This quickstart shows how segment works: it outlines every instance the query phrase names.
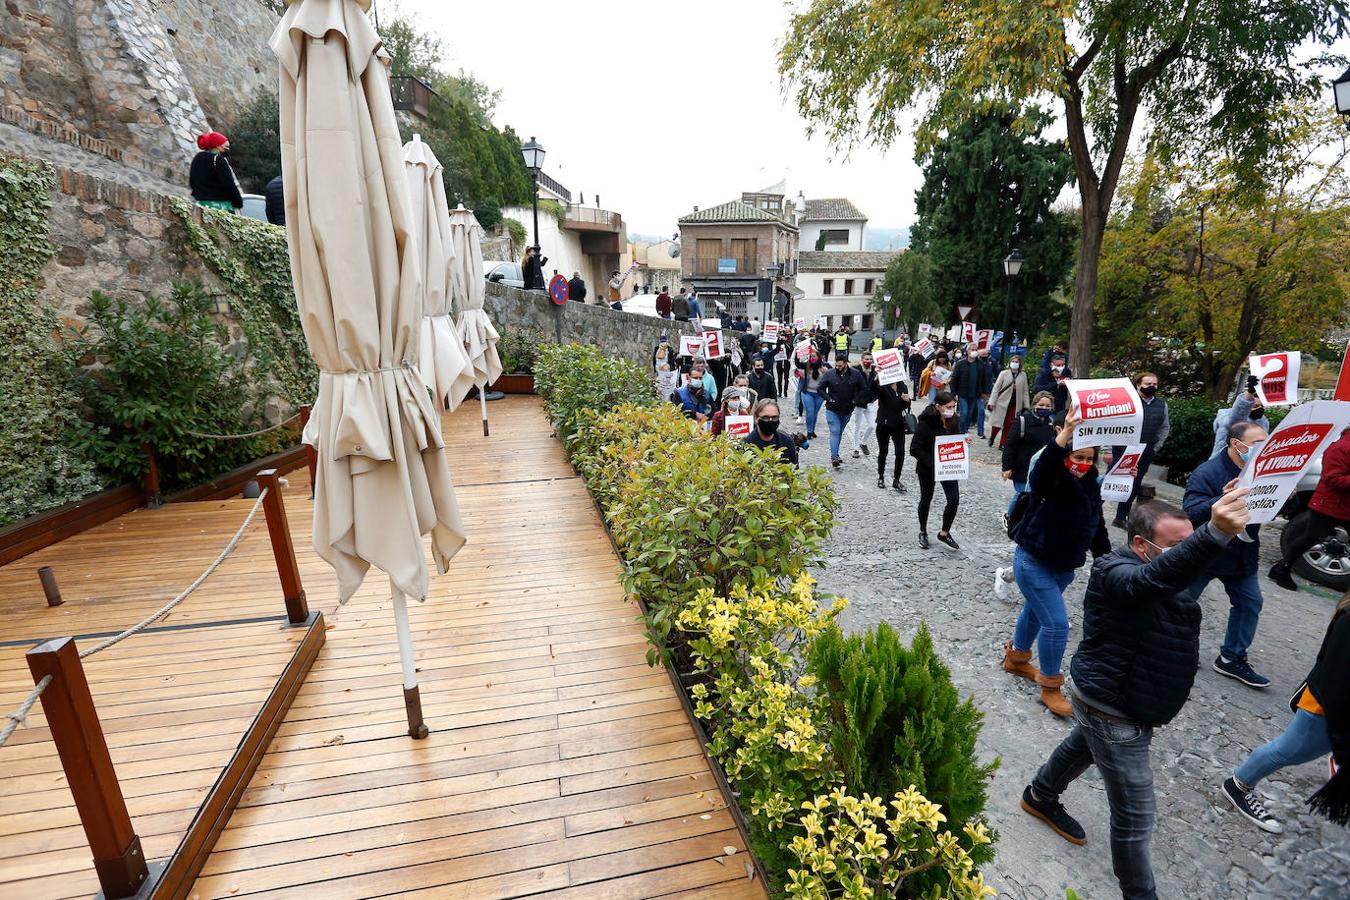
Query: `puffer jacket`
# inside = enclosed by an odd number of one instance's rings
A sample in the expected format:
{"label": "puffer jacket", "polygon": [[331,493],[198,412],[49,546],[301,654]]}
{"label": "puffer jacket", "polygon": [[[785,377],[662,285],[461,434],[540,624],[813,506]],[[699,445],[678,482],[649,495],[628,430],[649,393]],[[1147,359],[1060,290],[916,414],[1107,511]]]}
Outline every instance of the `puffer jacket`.
{"label": "puffer jacket", "polygon": [[1024,483],[1027,479],[1030,460],[1041,449],[1054,440],[1056,434],[1051,419],[1041,420],[1032,410],[1025,410],[1013,422],[1002,452],[1002,470],[1013,472],[1012,479],[1014,483]]}
{"label": "puffer jacket", "polygon": [[1318,485],[1308,505],[1311,509],[1326,516],[1343,521],[1350,521],[1350,434],[1346,434],[1330,445],[1324,453],[1322,460],[1322,469]]}
{"label": "puffer jacket", "polygon": [[[1212,504],[1221,497],[1228,482],[1238,477],[1241,471],[1225,450],[1199,466],[1188,479],[1183,500],[1183,508],[1196,528],[1209,521]],[[1246,530],[1252,540],[1248,542],[1234,540],[1225,552],[1203,571],[1197,570],[1195,577],[1206,575],[1210,577],[1239,576],[1251,575],[1258,570],[1260,546],[1259,537],[1260,525],[1249,525]]]}
{"label": "puffer jacket", "polygon": [[950,435],[959,433],[959,422],[957,417],[946,418],[941,415],[937,406],[929,404],[916,418],[916,427],[910,443],[909,454],[914,458],[916,469],[922,472],[933,473],[935,466],[934,455],[936,437],[940,435]]}
{"label": "puffer jacket", "polygon": [[1203,610],[1187,589],[1197,574],[1223,555],[1230,539],[1207,522],[1186,539],[1147,563],[1125,545],[1095,561],[1084,598],[1083,637],[1070,663],[1075,690],[1088,704],[1111,708],[1140,725],[1161,726],[1171,721],[1187,701],[1199,664],[1199,634]]}
{"label": "puffer jacket", "polygon": [[1097,558],[1111,551],[1111,546],[1103,518],[1100,489],[1095,468],[1082,478],[1074,475],[1064,464],[1071,450],[1051,440],[1045,447],[1030,473],[1027,488],[1032,494],[1032,505],[1016,532],[1016,544],[1046,567],[1060,571],[1074,570],[1084,565],[1089,548]]}

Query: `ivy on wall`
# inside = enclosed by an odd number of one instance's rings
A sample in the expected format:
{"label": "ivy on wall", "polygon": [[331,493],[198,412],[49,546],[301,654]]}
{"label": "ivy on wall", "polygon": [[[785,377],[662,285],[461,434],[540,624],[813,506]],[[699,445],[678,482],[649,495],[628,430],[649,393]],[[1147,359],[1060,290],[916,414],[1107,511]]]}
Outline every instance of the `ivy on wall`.
{"label": "ivy on wall", "polygon": [[[182,223],[191,246],[228,290],[231,309],[238,319],[249,345],[255,382],[295,407],[312,401],[317,391],[318,373],[306,343],[292,287],[289,257],[284,229],[250,218],[213,209],[197,207],[182,198],[169,198],[169,206]],[[194,216],[199,210],[201,222]]]}
{"label": "ivy on wall", "polygon": [[37,300],[39,274],[55,250],[49,239],[48,217],[54,174],[46,164],[0,156],[0,277],[0,346],[4,346],[4,363],[0,368],[0,526],[43,510],[80,498],[104,487],[86,451],[90,429],[79,416],[80,403],[70,381],[71,363],[65,350],[52,337],[61,327],[51,310],[43,307]]}

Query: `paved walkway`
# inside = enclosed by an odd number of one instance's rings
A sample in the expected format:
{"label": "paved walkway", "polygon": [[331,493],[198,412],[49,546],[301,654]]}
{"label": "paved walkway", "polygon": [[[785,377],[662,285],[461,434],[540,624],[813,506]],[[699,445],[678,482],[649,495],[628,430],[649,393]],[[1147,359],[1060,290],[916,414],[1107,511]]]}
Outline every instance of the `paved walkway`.
{"label": "paved walkway", "polygon": [[[1004,897],[1061,899],[1069,886],[1093,900],[1119,895],[1109,858],[1107,805],[1101,781],[1092,769],[1069,790],[1064,802],[1083,823],[1090,843],[1081,849],[1059,839],[1017,807],[1022,787],[1069,728],[1037,703],[1035,687],[1000,671],[1002,645],[1010,637],[1021,599],[1002,603],[991,595],[993,568],[1011,562],[1012,546],[1002,532],[1002,515],[1012,489],[999,479],[995,454],[980,442],[971,480],[962,485],[961,507],[953,532],[963,550],[920,550],[916,545],[918,491],[911,458],[905,460],[906,495],[876,488],[875,457],[846,459],[834,482],[843,502],[821,586],[852,600],[843,623],[858,630],[885,618],[908,636],[926,619],[960,690],[971,693],[987,716],[981,740],[982,753],[1003,758],[991,787],[989,816],[1001,835],[997,858],[986,874]],[[1171,725],[1156,732],[1153,753],[1160,819],[1153,847],[1160,896],[1170,898],[1345,898],[1350,892],[1350,833],[1306,812],[1302,801],[1325,781],[1325,762],[1280,772],[1261,786],[1269,807],[1287,826],[1283,835],[1267,835],[1240,819],[1218,792],[1219,783],[1250,750],[1280,733],[1289,719],[1287,699],[1311,666],[1335,601],[1304,591],[1288,593],[1263,578],[1266,606],[1251,658],[1256,668],[1273,679],[1272,688],[1260,693],[1217,675],[1208,666],[1220,643],[1228,606],[1220,588],[1207,590],[1201,646],[1203,665],[1186,708]],[[1084,573],[1069,588],[1070,655],[1080,636]],[[802,461],[828,466],[828,431],[822,414],[818,434]],[[930,522],[930,538],[937,532],[942,500],[939,490]]]}

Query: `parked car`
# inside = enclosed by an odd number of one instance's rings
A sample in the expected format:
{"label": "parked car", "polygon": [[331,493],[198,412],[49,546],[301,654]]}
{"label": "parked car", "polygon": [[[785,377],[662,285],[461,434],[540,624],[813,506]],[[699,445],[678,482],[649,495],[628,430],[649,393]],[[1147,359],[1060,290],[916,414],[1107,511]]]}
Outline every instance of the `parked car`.
{"label": "parked car", "polygon": [[266,201],[264,195],[246,193],[242,194],[243,204],[239,214],[262,221],[267,223],[266,208]]}
{"label": "parked car", "polygon": [[485,281],[499,284],[524,289],[524,281],[522,269],[518,263],[507,261],[484,261]]}
{"label": "parked car", "polygon": [[[1304,579],[1342,593],[1350,589],[1350,533],[1343,527],[1337,527],[1331,536],[1321,543],[1315,545],[1293,561],[1292,570]],[[1300,478],[1297,488],[1280,513],[1287,521],[1281,533],[1281,546],[1285,546],[1300,533],[1308,516],[1308,503],[1320,480],[1322,461],[1320,457],[1312,462]]]}
{"label": "parked car", "polygon": [[621,301],[623,311],[650,317],[658,317],[655,305],[658,294],[637,294]]}

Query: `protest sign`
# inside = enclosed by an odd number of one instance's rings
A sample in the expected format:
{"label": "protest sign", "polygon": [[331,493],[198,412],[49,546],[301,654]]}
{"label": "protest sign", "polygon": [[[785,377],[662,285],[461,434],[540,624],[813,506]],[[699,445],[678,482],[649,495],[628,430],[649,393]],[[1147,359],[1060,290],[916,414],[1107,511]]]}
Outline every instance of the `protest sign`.
{"label": "protest sign", "polygon": [[795,317],[793,322],[794,326],[797,330],[801,330],[805,328],[805,317]]}
{"label": "protest sign", "polygon": [[852,316],[852,326],[854,330],[859,330],[862,326],[862,317],[859,313]]}
{"label": "protest sign", "polygon": [[970,453],[966,435],[945,435],[935,437],[935,477],[937,481],[966,480],[969,475]]}
{"label": "protest sign", "polygon": [[977,350],[989,349],[992,353],[1001,346],[1002,333],[993,329],[982,329],[975,333],[975,345]]}
{"label": "protest sign", "polygon": [[703,355],[703,341],[700,337],[685,335],[680,335],[680,348],[679,355],[693,357]]}
{"label": "protest sign", "polygon": [[673,371],[657,371],[654,381],[657,394],[662,400],[668,400],[672,394],[676,389],[676,379],[678,372]]}
{"label": "protest sign", "polygon": [[1260,379],[1257,389],[1258,395],[1266,406],[1289,405],[1297,403],[1298,397],[1297,391],[1300,368],[1300,352],[1282,352],[1272,354],[1254,355],[1249,358],[1249,372]]}
{"label": "protest sign", "polygon": [[781,326],[776,322],[765,322],[761,334],[761,342],[772,344],[776,343],[778,339]]}
{"label": "protest sign", "polygon": [[913,345],[913,351],[920,353],[925,358],[933,356],[935,349],[932,341],[925,337]]}
{"label": "protest sign", "polygon": [[1341,367],[1333,394],[1333,399],[1338,400],[1350,400],[1350,366],[1346,365],[1347,360],[1350,360],[1350,343],[1347,343],[1346,351],[1343,355],[1343,359]]}
{"label": "protest sign", "polygon": [[898,349],[888,348],[873,353],[873,360],[877,369],[879,385],[887,385],[903,380],[905,369],[905,361]]}
{"label": "protest sign", "polygon": [[1142,444],[1131,444],[1124,447],[1121,456],[1114,463],[1107,473],[1101,485],[1101,497],[1104,502],[1125,502],[1129,500],[1140,461],[1146,445]]}
{"label": "protest sign", "polygon": [[749,436],[753,426],[753,417],[746,415],[727,415],[724,421],[724,433],[739,441]]}
{"label": "protest sign", "polygon": [[974,341],[978,330],[975,322],[962,322],[960,327],[961,341],[969,343]]}
{"label": "protest sign", "polygon": [[724,354],[721,332],[713,330],[703,332],[702,339],[705,357],[710,359],[722,357]]}
{"label": "protest sign", "polygon": [[801,362],[805,362],[809,360],[809,356],[812,348],[812,343],[809,338],[799,341],[794,348],[794,354],[796,359]]}
{"label": "protest sign", "polygon": [[1263,444],[1257,445],[1238,477],[1238,486],[1250,488],[1247,499],[1251,525],[1270,522],[1277,516],[1308,465],[1322,454],[1326,447],[1336,440],[1350,423],[1350,401],[1321,400],[1295,406]]}
{"label": "protest sign", "polygon": [[1142,403],[1132,383],[1126,378],[1109,379],[1070,379],[1066,381],[1072,404],[1077,407],[1081,421],[1074,434],[1073,449],[1096,446],[1117,446],[1141,442],[1143,415]]}
{"label": "protest sign", "polygon": [[917,337],[921,339],[925,337],[931,333],[931,325],[924,323],[920,323],[917,330]]}
{"label": "protest sign", "polygon": [[815,327],[823,329],[828,329],[828,318],[825,316],[817,316],[815,319]]}

